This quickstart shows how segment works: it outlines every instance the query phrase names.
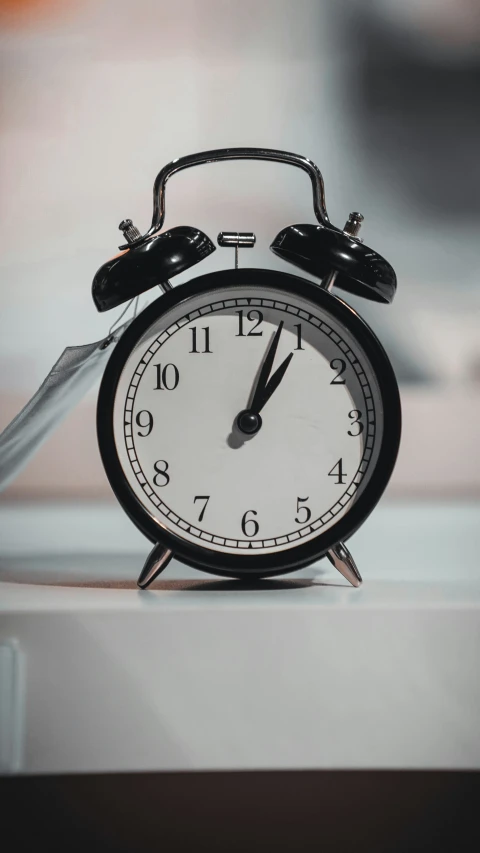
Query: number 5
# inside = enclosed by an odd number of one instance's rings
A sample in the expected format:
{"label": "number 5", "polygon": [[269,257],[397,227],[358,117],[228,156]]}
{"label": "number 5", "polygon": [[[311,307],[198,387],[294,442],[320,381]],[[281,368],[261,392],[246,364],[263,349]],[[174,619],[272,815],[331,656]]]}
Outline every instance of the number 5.
{"label": "number 5", "polygon": [[[306,506],[300,506],[301,503],[304,503],[309,500],[309,497],[303,498],[297,497],[297,511],[298,515],[294,520],[299,524],[305,524],[310,520],[311,516],[311,510]],[[300,519],[300,514],[302,510],[305,511],[305,517]]]}

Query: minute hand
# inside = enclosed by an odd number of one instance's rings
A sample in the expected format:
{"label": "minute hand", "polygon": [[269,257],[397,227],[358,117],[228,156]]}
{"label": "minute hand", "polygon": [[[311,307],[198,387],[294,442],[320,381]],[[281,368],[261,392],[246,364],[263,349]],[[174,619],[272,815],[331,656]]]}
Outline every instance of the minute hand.
{"label": "minute hand", "polygon": [[282,320],[279,324],[275,334],[271,342],[262,365],[257,381],[253,397],[249,406],[250,411],[258,413],[263,404],[263,398],[268,382],[269,377],[274,361],[279,340],[282,330],[284,324]]}

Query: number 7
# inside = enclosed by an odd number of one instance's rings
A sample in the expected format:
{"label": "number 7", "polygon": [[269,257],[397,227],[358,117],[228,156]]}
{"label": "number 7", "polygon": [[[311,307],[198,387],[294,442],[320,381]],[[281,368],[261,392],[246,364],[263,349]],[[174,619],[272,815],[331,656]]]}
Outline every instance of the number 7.
{"label": "number 7", "polygon": [[198,521],[202,522],[205,513],[206,507],[210,498],[210,496],[195,496],[194,500],[194,504],[197,500],[201,500],[205,501],[204,505],[202,509],[198,518]]}

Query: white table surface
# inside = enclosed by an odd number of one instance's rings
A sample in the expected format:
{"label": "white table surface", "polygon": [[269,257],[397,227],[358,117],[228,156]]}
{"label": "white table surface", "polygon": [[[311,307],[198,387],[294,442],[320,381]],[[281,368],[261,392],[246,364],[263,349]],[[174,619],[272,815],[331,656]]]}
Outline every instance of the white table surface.
{"label": "white table surface", "polygon": [[351,588],[326,560],[299,572],[256,585],[225,581],[173,563],[150,591],[138,591],[134,584],[149,546],[116,505],[0,505],[0,642],[6,643],[0,667],[4,697],[0,707],[0,765],[4,772],[84,772],[166,770],[352,768],[480,768],[480,524],[478,503],[383,503],[349,543],[365,582],[360,589]]}

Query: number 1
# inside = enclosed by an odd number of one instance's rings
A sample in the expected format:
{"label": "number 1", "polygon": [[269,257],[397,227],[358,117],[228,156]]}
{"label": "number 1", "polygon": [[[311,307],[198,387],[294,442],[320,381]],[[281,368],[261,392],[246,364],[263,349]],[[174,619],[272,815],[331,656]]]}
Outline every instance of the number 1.
{"label": "number 1", "polygon": [[300,322],[299,324],[295,324],[294,327],[297,331],[297,345],[294,350],[302,350],[306,349],[302,346],[302,328]]}

